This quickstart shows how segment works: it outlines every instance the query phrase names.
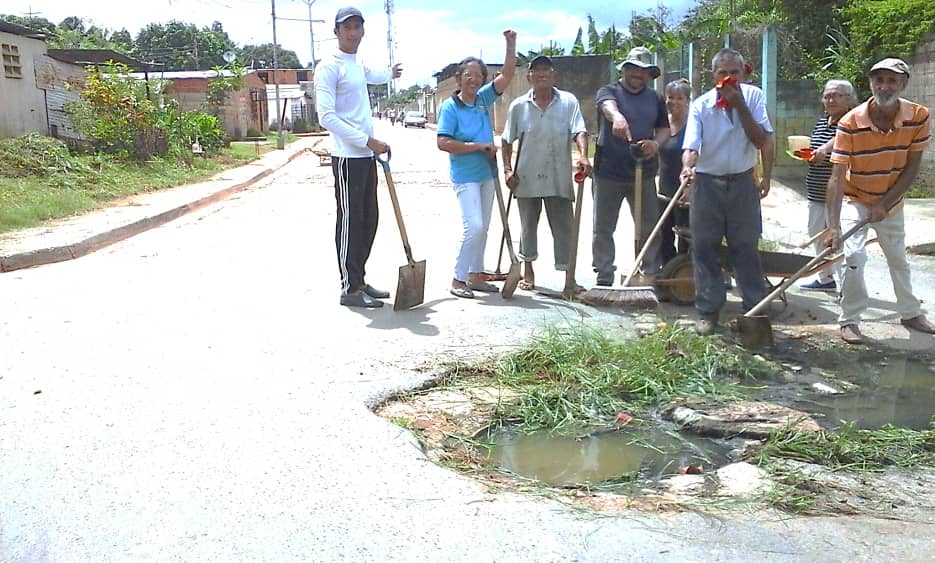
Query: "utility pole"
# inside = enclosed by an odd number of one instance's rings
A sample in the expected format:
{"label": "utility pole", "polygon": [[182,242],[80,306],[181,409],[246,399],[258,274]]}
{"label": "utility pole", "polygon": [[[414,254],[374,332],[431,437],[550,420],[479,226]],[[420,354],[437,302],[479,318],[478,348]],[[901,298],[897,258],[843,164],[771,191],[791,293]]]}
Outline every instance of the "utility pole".
{"label": "utility pole", "polygon": [[325,20],[319,19],[312,19],[311,6],[318,0],[304,0],[308,7],[308,18],[292,18],[280,17],[276,19],[282,20],[308,22],[309,26],[311,50],[312,67],[314,67],[316,61],[315,52],[315,44],[313,28],[313,23],[325,23]]}
{"label": "utility pole", "polygon": [[277,46],[276,21],[275,0],[271,0],[272,14],[273,48],[273,75],[278,126],[277,145],[277,149],[284,150],[283,124],[281,111],[280,96],[278,80],[278,61]]}
{"label": "utility pole", "polygon": [[[389,63],[391,70],[394,65],[393,32],[392,21],[392,13],[394,9],[393,0],[385,0],[385,9],[387,16],[388,29],[387,36],[387,43],[389,58]],[[388,95],[395,93],[395,78],[392,77],[388,85]]]}

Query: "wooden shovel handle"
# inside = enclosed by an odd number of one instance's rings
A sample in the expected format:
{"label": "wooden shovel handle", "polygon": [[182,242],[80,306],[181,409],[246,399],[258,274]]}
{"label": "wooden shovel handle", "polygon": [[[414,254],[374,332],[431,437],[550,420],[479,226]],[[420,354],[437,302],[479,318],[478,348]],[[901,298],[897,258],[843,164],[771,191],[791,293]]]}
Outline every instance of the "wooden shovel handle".
{"label": "wooden shovel handle", "polygon": [[829,231],[831,227],[825,227],[824,229],[814,235],[806,241],[800,244],[797,248],[803,249],[807,247],[813,243],[820,238],[826,235]]}
{"label": "wooden shovel handle", "polygon": [[495,157],[490,159],[490,165],[493,175],[495,194],[497,200],[503,226],[503,234],[511,261],[511,264],[517,264],[518,260],[515,254],[509,229],[507,211],[503,199],[501,184],[499,178],[499,168]]}
{"label": "wooden shovel handle", "polygon": [[576,272],[577,252],[578,248],[582,207],[582,203],[584,192],[584,183],[586,178],[581,171],[575,175],[574,180],[577,186],[574,213],[574,221],[572,235],[570,238],[570,247],[566,269],[565,284],[563,292],[563,298],[568,299],[574,296],[576,281],[575,282]]}
{"label": "wooden shovel handle", "polygon": [[649,248],[650,244],[661,231],[665,221],[677,205],[679,200],[688,184],[687,179],[683,179],[676,192],[669,201],[666,207],[636,258],[635,258],[633,267],[623,283],[624,288],[628,286],[630,281],[636,273]]}
{"label": "wooden shovel handle", "polygon": [[[804,275],[805,275],[817,264],[833,251],[833,248],[829,246],[821,252],[791,276],[784,281],[744,315],[746,317],[757,316],[774,299]],[[841,236],[840,241],[842,242],[851,236],[869,223],[869,218],[865,218],[857,223]]]}
{"label": "wooden shovel handle", "polygon": [[[525,132],[521,132],[519,138],[515,162],[513,167],[514,173],[518,173],[518,166],[522,149]],[[502,236],[498,253],[498,260],[496,272],[500,272],[504,247],[506,239],[506,233],[504,231]],[[510,209],[513,198],[511,189],[511,197],[507,200],[506,207],[506,211],[507,217],[509,217]]]}
{"label": "wooden shovel handle", "polygon": [[375,156],[376,160],[382,165],[395,215],[405,253],[410,267],[414,262],[408,237],[397,196],[395,186],[390,169],[389,162],[391,158],[391,151],[387,151],[385,159],[378,155]]}

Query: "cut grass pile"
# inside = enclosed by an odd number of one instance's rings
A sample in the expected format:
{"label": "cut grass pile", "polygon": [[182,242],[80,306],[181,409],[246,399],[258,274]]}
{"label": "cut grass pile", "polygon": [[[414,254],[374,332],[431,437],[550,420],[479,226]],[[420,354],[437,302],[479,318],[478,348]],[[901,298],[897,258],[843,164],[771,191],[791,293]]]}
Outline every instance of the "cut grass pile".
{"label": "cut grass pile", "polygon": [[513,423],[522,430],[576,431],[582,427],[612,423],[619,412],[642,409],[678,396],[702,396],[727,399],[739,395],[738,380],[768,373],[770,365],[739,348],[727,345],[723,342],[701,337],[677,327],[667,327],[637,340],[617,340],[594,328],[548,329],[528,346],[499,360],[493,375],[498,385],[516,390],[521,398],[517,404],[502,405],[499,414],[502,423]]}
{"label": "cut grass pile", "polygon": [[842,469],[861,472],[876,471],[888,466],[912,467],[935,462],[935,428],[921,431],[887,425],[877,430],[865,430],[855,429],[852,423],[846,423],[836,432],[801,432],[790,429],[772,434],[754,456],[759,465],[766,465],[774,458],[783,458],[822,465],[834,470]]}
{"label": "cut grass pile", "polygon": [[874,501],[873,494],[859,491],[861,480],[836,479],[783,461],[788,460],[824,466],[835,475],[842,476],[852,474],[864,475],[891,467],[909,468],[933,465],[935,461],[935,418],[933,428],[921,431],[887,425],[877,430],[858,430],[850,423],[844,424],[838,432],[800,432],[789,429],[774,434],[752,454],[752,460],[770,472],[775,484],[763,500],[773,507],[792,513],[817,515],[858,513],[859,509],[846,501],[847,496]]}

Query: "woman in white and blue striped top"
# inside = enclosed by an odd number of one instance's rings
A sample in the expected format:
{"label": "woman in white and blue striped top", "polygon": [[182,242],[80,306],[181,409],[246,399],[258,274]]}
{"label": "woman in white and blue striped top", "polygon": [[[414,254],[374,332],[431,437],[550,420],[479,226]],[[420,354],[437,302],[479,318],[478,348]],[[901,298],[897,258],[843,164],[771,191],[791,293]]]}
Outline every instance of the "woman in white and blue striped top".
{"label": "woman in white and blue striped top", "polygon": [[[813,158],[809,161],[808,170],[805,180],[809,212],[808,231],[810,236],[814,236],[828,226],[825,205],[825,196],[833,165],[829,161],[838,120],[859,103],[852,83],[845,80],[829,80],[824,87],[821,101],[824,112],[815,124],[810,139],[810,146],[813,150]],[[807,284],[801,285],[802,289],[833,292],[837,291],[833,268],[829,267],[820,271],[817,279]],[[825,242],[822,238],[814,243],[816,254],[822,250]]]}

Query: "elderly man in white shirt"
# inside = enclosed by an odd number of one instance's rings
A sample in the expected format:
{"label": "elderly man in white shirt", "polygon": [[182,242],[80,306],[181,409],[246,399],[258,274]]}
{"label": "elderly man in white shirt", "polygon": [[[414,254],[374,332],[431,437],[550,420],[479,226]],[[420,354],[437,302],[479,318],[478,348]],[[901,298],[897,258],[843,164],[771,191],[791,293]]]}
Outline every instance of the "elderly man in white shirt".
{"label": "elderly man in white shirt", "polygon": [[[574,218],[573,209],[574,195],[572,179],[571,142],[576,142],[580,154],[576,169],[586,175],[591,172],[586,126],[577,100],[573,94],[557,89],[555,85],[557,75],[550,57],[539,55],[530,61],[527,79],[532,87],[527,94],[516,99],[511,103],[502,135],[502,157],[506,181],[517,201],[521,223],[521,231],[519,255],[524,262],[524,278],[520,287],[531,291],[535,285],[533,263],[538,257],[538,221],[544,204],[553,237],[555,268],[563,272],[568,266]],[[517,169],[512,168],[512,143],[522,136],[523,142]]]}
{"label": "elderly man in white shirt", "polygon": [[[731,265],[742,294],[744,311],[750,309],[767,295],[767,290],[758,250],[758,243],[762,230],[760,199],[768,195],[774,154],[773,129],[768,118],[763,90],[743,82],[750,69],[739,52],[723,48],[712,59],[712,74],[717,86],[699,97],[691,104],[683,146],[682,178],[691,182],[691,204],[690,217],[695,290],[695,307],[699,314],[696,330],[699,334],[710,334],[715,330],[720,310],[726,300],[721,253],[722,239],[726,239]],[[759,150],[762,154],[763,177],[757,186],[753,173]]]}

